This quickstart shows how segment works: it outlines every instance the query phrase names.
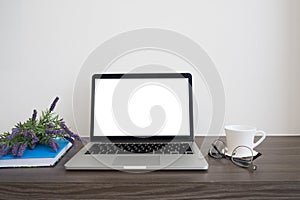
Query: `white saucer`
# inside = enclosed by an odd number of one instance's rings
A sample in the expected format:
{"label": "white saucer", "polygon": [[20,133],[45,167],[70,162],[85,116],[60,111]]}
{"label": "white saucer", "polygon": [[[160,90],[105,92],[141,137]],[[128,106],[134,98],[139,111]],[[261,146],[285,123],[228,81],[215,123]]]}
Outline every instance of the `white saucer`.
{"label": "white saucer", "polygon": [[[253,150],[253,157],[254,157],[259,153],[257,151]],[[252,155],[237,155],[237,157],[245,157],[250,156]],[[225,155],[231,157],[232,155],[227,152],[225,152]]]}

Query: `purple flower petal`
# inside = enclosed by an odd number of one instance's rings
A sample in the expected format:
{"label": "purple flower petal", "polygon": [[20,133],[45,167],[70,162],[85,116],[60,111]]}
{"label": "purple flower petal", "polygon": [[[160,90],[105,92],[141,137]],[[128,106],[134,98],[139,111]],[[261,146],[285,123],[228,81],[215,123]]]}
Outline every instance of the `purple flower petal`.
{"label": "purple flower petal", "polygon": [[58,143],[54,142],[54,144],[56,145],[57,151],[60,147],[60,145]]}
{"label": "purple flower petal", "polygon": [[65,132],[63,129],[58,129],[60,130],[46,130],[45,133],[48,134],[61,134]]}
{"label": "purple flower petal", "polygon": [[37,111],[35,109],[33,110],[32,121],[35,121],[37,116]]}
{"label": "purple flower petal", "polygon": [[28,130],[25,129],[23,132],[24,137],[27,138],[28,136]]}
{"label": "purple flower petal", "polygon": [[3,144],[0,148],[0,150],[3,150],[8,148],[8,144]]}
{"label": "purple flower petal", "polygon": [[7,135],[6,140],[10,140],[17,136],[19,133],[21,129],[19,128],[14,128],[13,127],[12,132],[8,137]]}
{"label": "purple flower petal", "polygon": [[0,148],[0,157],[1,157],[8,154],[10,152],[11,148],[11,146],[10,148],[8,144],[3,144]]}
{"label": "purple flower petal", "polygon": [[12,132],[19,132],[23,129],[20,128],[12,128]]}
{"label": "purple flower petal", "polygon": [[50,107],[49,111],[52,112],[53,111],[55,107],[57,102],[58,102],[59,98],[60,97],[56,97]]}
{"label": "purple flower petal", "polygon": [[30,137],[31,135],[32,141],[31,139],[31,144],[35,144],[39,142],[39,140],[36,136],[32,130],[30,130],[29,133]]}
{"label": "purple flower petal", "polygon": [[9,149],[7,150],[0,150],[0,158],[3,156],[7,155],[9,153]]}
{"label": "purple flower petal", "polygon": [[51,137],[50,139],[49,137],[48,142],[50,146],[53,150],[53,151],[57,152],[57,145],[58,145]]}
{"label": "purple flower petal", "polygon": [[26,149],[27,145],[26,143],[22,143],[19,148],[17,156],[20,157],[22,156]]}
{"label": "purple flower petal", "polygon": [[54,128],[54,126],[53,125],[49,123],[48,125],[47,123],[47,127],[50,128]]}
{"label": "purple flower petal", "polygon": [[53,134],[53,130],[45,130],[45,133],[48,134]]}
{"label": "purple flower petal", "polygon": [[12,147],[12,152],[13,156],[17,156],[17,153],[19,148],[19,144],[17,141]]}
{"label": "purple flower petal", "polygon": [[65,131],[69,136],[77,140],[82,141],[82,138],[78,135],[74,133],[66,126],[64,122],[61,122],[60,125]]}

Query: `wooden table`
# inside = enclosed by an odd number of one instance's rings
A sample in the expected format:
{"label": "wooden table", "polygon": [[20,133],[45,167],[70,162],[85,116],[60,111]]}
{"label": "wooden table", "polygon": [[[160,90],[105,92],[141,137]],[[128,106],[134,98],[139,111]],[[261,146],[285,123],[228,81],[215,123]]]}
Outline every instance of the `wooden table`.
{"label": "wooden table", "polygon": [[[0,199],[38,199],[43,198],[52,199],[119,199],[123,198],[128,199],[172,199],[228,198],[251,199],[255,198],[259,199],[274,198],[300,199],[300,137],[269,137],[257,148],[263,155],[254,162],[258,167],[257,171],[253,173],[233,165],[228,159],[216,160],[211,158],[207,158],[208,162],[210,166],[208,171],[159,171],[148,173],[130,173],[115,171],[65,171],[63,165],[69,159],[80,149],[80,144],[72,148],[55,167],[43,168],[30,168],[0,169]],[[199,144],[203,138],[197,138]]]}

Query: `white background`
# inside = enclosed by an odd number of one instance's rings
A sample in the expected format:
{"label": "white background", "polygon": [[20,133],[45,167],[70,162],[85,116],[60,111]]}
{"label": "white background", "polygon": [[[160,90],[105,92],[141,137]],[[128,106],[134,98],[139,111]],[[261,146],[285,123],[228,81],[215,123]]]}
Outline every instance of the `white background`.
{"label": "white background", "polygon": [[[82,64],[89,54],[104,41],[122,32],[145,27],[162,28],[176,31],[191,38],[203,47],[214,62],[223,80],[226,96],[226,113],[225,124],[250,124],[266,131],[270,135],[300,134],[300,63],[300,0],[192,0],[188,1],[168,0],[109,0],[105,1],[67,0],[33,0],[22,1],[0,0],[0,131],[7,131],[17,122],[30,117],[33,108],[41,109],[48,106],[57,94],[61,99],[56,109],[73,129],[75,125],[72,114],[72,92],[74,82]],[[88,132],[79,134],[87,136]]]}

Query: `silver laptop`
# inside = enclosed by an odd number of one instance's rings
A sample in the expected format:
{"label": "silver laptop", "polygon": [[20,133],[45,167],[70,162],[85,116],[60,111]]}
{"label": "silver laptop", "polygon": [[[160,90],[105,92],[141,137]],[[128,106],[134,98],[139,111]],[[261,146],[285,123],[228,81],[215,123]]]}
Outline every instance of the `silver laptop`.
{"label": "silver laptop", "polygon": [[129,171],[134,170],[207,170],[208,164],[203,156],[194,140],[193,121],[193,109],[192,76],[190,73],[144,73],[142,74],[96,74],[92,76],[90,142],[85,146],[64,165],[67,170],[112,170],[112,169]]}

